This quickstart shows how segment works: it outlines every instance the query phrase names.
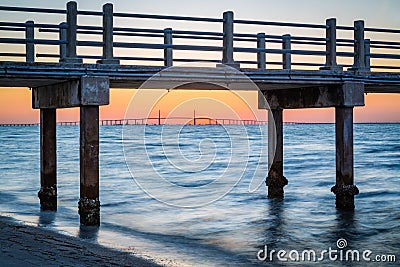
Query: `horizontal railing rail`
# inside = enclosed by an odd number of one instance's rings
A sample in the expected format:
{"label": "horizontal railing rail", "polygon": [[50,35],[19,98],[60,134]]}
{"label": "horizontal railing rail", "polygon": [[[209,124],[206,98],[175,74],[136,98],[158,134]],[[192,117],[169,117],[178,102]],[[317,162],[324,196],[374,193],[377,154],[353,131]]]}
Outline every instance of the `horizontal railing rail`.
{"label": "horizontal railing rail", "polygon": [[[400,42],[396,41],[400,30],[384,28],[364,27],[364,21],[355,21],[353,26],[336,25],[336,18],[327,19],[325,24],[316,24],[235,19],[232,11],[224,12],[223,17],[219,18],[124,13],[114,12],[112,4],[105,4],[102,11],[78,10],[77,2],[68,2],[65,9],[0,6],[0,12],[14,12],[46,14],[56,14],[61,16],[57,23],[36,23],[32,21],[21,22],[11,21],[0,21],[0,33],[7,33],[7,36],[2,34],[0,38],[0,58],[25,58],[25,62],[34,62],[40,59],[47,61],[58,58],[60,63],[78,64],[88,60],[95,60],[100,64],[120,64],[120,61],[135,61],[135,64],[158,64],[162,62],[165,67],[172,66],[176,62],[199,62],[222,63],[236,67],[249,65],[260,70],[279,65],[288,70],[295,66],[308,69],[315,67],[340,73],[344,66],[348,71],[361,72],[368,72],[379,69],[397,71],[400,67]],[[125,19],[144,19],[150,21],[163,20],[168,23],[177,21],[187,23],[196,22],[214,24],[213,30],[204,30],[161,28],[146,28],[114,26],[114,18]],[[234,26],[245,27],[250,24],[272,32],[285,30],[286,34],[270,34],[263,32],[235,32]],[[78,24],[78,16],[89,16],[102,17],[102,25],[92,25]],[[338,31],[353,32],[354,39],[337,38]],[[319,36],[301,36],[296,29],[305,29],[313,31]],[[197,56],[177,55],[181,51],[192,51],[209,53]],[[149,50],[148,55],[158,50],[165,55],[144,56],[138,49]],[[86,47],[95,47],[102,48],[103,53],[91,52],[80,50]],[[20,50],[10,51],[11,45],[25,45],[25,53],[21,53]],[[53,46],[57,52],[50,52],[41,46]],[[26,36],[10,37],[13,33],[24,32]],[[375,33],[379,33],[380,39],[373,38]],[[3,45],[7,45],[7,50],[1,51]],[[383,39],[381,34],[386,34],[388,39]],[[115,42],[115,38],[125,38]],[[215,52],[222,53],[217,58]],[[98,36],[102,36],[102,40],[98,41]],[[55,32],[59,36],[52,36]],[[276,57],[280,55],[281,61]],[[89,40],[93,37],[97,40]],[[223,28],[220,32],[221,23]],[[368,34],[369,38],[364,37]]]}

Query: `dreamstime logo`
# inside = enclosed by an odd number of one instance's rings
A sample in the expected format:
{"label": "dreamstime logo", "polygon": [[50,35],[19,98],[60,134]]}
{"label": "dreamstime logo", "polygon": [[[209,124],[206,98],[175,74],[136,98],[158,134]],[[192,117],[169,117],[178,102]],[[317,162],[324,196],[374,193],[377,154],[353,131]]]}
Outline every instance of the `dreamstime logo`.
{"label": "dreamstime logo", "polygon": [[[263,184],[268,171],[267,155],[268,147],[266,125],[257,125],[250,127],[243,124],[230,125],[229,121],[240,121],[244,109],[257,121],[265,120],[251,103],[243,95],[249,91],[259,92],[259,88],[245,75],[236,69],[223,65],[215,67],[201,67],[196,62],[195,67],[188,65],[168,68],[156,74],[141,85],[132,98],[125,115],[125,119],[137,117],[150,118],[154,120],[143,126],[123,125],[123,144],[125,159],[131,175],[138,186],[149,196],[169,205],[180,207],[199,207],[219,199],[228,193],[245,177],[248,184],[248,192],[254,192]],[[225,124],[215,115],[216,109],[222,113],[223,118],[227,118]],[[223,96],[215,97],[210,91],[225,90]],[[214,124],[213,126],[192,126],[196,124],[201,124],[201,120]],[[199,111],[192,117],[182,116],[194,110]],[[170,109],[160,111],[160,107],[174,106]],[[197,89],[196,93],[190,94],[190,89]],[[270,111],[264,98],[266,109]],[[262,145],[254,145],[255,140]],[[149,124],[161,124],[155,126]]]}
{"label": "dreamstime logo", "polygon": [[266,244],[263,249],[259,250],[257,254],[257,259],[260,261],[272,261],[276,260],[284,262],[292,261],[293,262],[317,262],[329,260],[330,261],[344,261],[349,262],[353,261],[358,262],[362,261],[369,262],[396,262],[396,255],[392,254],[376,254],[375,256],[371,250],[365,250],[361,251],[356,249],[345,249],[348,245],[347,240],[343,238],[339,238],[336,243],[337,249],[330,247],[326,249],[318,251],[317,250],[309,249],[300,251],[298,250],[283,250],[285,249],[277,250],[273,249],[269,250]]}
{"label": "dreamstime logo", "polygon": [[337,246],[339,249],[343,249],[343,248],[347,247],[347,240],[343,238],[341,238],[337,240]]}

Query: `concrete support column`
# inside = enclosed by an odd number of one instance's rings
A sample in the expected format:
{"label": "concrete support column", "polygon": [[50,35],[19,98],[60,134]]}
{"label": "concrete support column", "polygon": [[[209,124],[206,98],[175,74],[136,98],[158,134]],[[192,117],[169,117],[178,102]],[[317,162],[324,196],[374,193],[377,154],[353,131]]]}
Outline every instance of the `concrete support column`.
{"label": "concrete support column", "polygon": [[100,212],[99,189],[99,106],[81,106],[80,109],[80,199],[78,204],[79,208],[80,222],[84,225],[100,225]]}
{"label": "concrete support column", "polygon": [[331,190],[336,196],[336,208],[342,210],[354,210],[354,196],[360,192],[354,184],[353,150],[353,107],[336,107],[335,113],[336,119],[336,185]]}
{"label": "concrete support column", "polygon": [[287,180],[283,175],[283,109],[273,109],[268,113],[272,114],[273,118],[269,118],[268,124],[269,124],[268,132],[269,148],[269,152],[268,159],[270,166],[267,179],[266,184],[268,188],[268,197],[273,198],[284,198],[284,192],[283,187],[288,184]]}
{"label": "concrete support column", "polygon": [[[81,223],[85,225],[100,225],[99,178],[99,105],[109,105],[109,78],[100,76],[87,76],[85,75],[76,80],[34,88],[32,88],[32,107],[35,109],[41,109],[41,136],[42,148],[41,153],[47,153],[42,155],[42,174],[42,178],[53,169],[55,174],[55,142],[53,143],[54,151],[54,155],[49,152],[52,151],[48,148],[49,140],[55,140],[55,108],[61,108],[80,107],[80,190],[79,211]],[[50,186],[55,185],[55,179],[54,182],[46,182],[45,186]],[[54,124],[53,132],[46,128]],[[76,122],[72,122],[67,125],[76,125]],[[47,178],[41,181],[51,181]],[[51,159],[50,163],[45,162],[49,159]],[[39,196],[45,194],[40,192]],[[43,193],[48,191],[41,190]],[[43,170],[49,170],[44,173]],[[47,136],[54,136],[50,138]]]}
{"label": "concrete support column", "polygon": [[40,109],[40,155],[41,185],[40,191],[38,192],[38,196],[40,200],[40,205],[42,210],[57,211],[57,197],[56,174],[56,108],[50,108],[48,109]]}

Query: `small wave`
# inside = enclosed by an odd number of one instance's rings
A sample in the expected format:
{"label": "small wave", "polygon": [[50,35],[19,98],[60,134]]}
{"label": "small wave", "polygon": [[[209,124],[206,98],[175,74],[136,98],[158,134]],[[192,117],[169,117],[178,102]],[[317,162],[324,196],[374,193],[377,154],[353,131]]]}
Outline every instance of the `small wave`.
{"label": "small wave", "polygon": [[395,196],[399,197],[400,196],[400,192],[396,192],[384,190],[379,190],[375,191],[365,192],[360,192],[360,194],[356,197],[359,198],[368,198],[385,197]]}

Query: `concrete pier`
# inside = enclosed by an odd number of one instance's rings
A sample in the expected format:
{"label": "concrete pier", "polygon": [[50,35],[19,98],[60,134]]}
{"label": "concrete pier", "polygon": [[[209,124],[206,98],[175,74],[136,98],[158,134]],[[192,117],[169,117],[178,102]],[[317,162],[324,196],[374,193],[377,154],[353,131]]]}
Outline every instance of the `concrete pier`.
{"label": "concrete pier", "polygon": [[[353,158],[353,107],[364,105],[364,93],[400,93],[400,78],[397,62],[391,66],[383,59],[400,60],[400,54],[390,51],[398,48],[398,44],[390,39],[374,39],[370,32],[398,33],[397,29],[364,28],[364,21],[355,21],[353,27],[337,26],[335,17],[327,19],[325,25],[234,19],[233,11],[226,11],[221,18],[114,13],[112,4],[104,4],[102,12],[97,12],[79,9],[76,2],[67,2],[66,9],[33,8],[0,6],[1,12],[22,12],[27,16],[33,12],[46,14],[64,14],[65,18],[53,24],[42,24],[29,20],[24,23],[18,21],[2,22],[1,30],[9,33],[4,36],[21,36],[15,32],[26,32],[24,37],[0,38],[5,47],[24,44],[26,53],[19,53],[17,49],[0,51],[0,56],[9,59],[20,57],[25,61],[0,61],[0,87],[32,87],[32,107],[40,110],[40,145],[41,187],[38,194],[42,210],[57,210],[56,151],[56,109],[80,107],[80,186],[79,211],[81,223],[87,225],[100,225],[99,176],[99,105],[109,105],[109,88],[138,88],[155,74],[163,86],[172,81],[187,85],[192,89],[206,89],[204,85],[227,85],[233,90],[242,89],[245,75],[260,88],[259,108],[271,110],[269,125],[269,170],[266,182],[269,197],[284,198],[284,187],[288,182],[283,173],[283,110],[288,109],[321,108],[336,108],[336,184],[332,187],[338,209],[354,210],[354,196],[359,193],[354,183]],[[184,31],[170,28],[159,21],[175,22],[181,21],[212,24],[210,31]],[[234,28],[251,29],[243,25],[284,26],[289,32],[281,36],[266,35],[262,32],[236,32]],[[158,118],[146,118],[102,121],[101,125],[146,124],[163,121],[159,114]],[[251,124],[253,120],[212,119],[193,115],[193,125],[200,124],[205,120],[214,124]],[[153,21],[154,28],[145,29],[125,27],[114,27],[114,19],[121,25],[130,25],[132,18]],[[199,62],[211,63],[211,67],[169,68],[176,62]],[[303,31],[295,32],[296,28],[305,29],[325,29],[324,36],[302,36]],[[82,16],[94,16],[101,23],[86,25]],[[237,69],[244,74],[238,75],[220,67],[221,63]],[[235,58],[238,53],[253,54],[256,61],[248,57]],[[348,36],[349,31],[353,31],[354,38],[337,40],[337,36]],[[306,60],[312,56],[323,57],[325,62],[313,61]],[[130,37],[146,37],[150,41],[136,42]],[[269,60],[273,54],[282,56],[280,61]],[[94,49],[85,55],[86,47],[97,47],[101,54]],[[343,52],[343,46],[353,47],[353,52]],[[337,62],[346,62],[352,57],[354,62],[341,66]],[[77,125],[77,122],[65,122],[60,125]],[[242,46],[243,42],[254,42],[252,46]],[[168,67],[168,76],[159,74]],[[212,54],[202,53],[222,53],[218,59]],[[142,51],[159,51],[158,55]],[[388,51],[375,53],[384,47]],[[387,72],[375,71],[381,68]],[[99,38],[88,37],[96,34]],[[51,61],[43,58],[59,59]],[[50,33],[59,33],[52,37]],[[373,39],[364,39],[369,35]],[[51,53],[58,49],[60,53]]]}
{"label": "concrete pier", "polygon": [[[304,88],[299,88],[272,90],[265,91],[264,95],[270,107],[274,122],[274,127],[269,127],[269,158],[273,156],[273,161],[269,160],[270,168],[266,182],[268,189],[268,196],[282,198],[284,193],[283,187],[287,184],[287,180],[283,175],[283,126],[282,113],[284,109],[315,108],[320,108],[335,107],[336,111],[336,184],[331,190],[336,196],[336,207],[341,210],[350,210],[354,209],[354,196],[358,194],[359,190],[354,184],[353,159],[353,107],[364,105],[364,84],[360,82],[346,82],[337,86],[319,86]],[[263,103],[259,100],[259,108],[266,108]],[[271,146],[276,148],[275,155],[271,151]],[[272,120],[269,119],[269,126]],[[274,141],[273,135],[276,136]]]}
{"label": "concrete pier", "polygon": [[55,112],[56,108],[61,108],[80,107],[80,198],[78,204],[81,224],[88,225],[100,225],[99,176],[99,105],[109,105],[109,80],[107,77],[89,76],[83,76],[78,80],[73,80],[69,82],[60,83],[39,87],[33,88],[32,93],[32,104],[33,108],[41,108],[41,188],[39,195],[43,209],[55,210],[56,208],[56,138],[56,119]]}
{"label": "concrete pier", "polygon": [[42,210],[57,211],[57,182],[56,175],[57,171],[56,148],[56,109],[52,108],[47,109],[40,109],[40,166],[41,178],[40,176],[41,187],[38,196],[40,200],[40,205]]}
{"label": "concrete pier", "polygon": [[84,106],[80,108],[80,199],[78,204],[79,208],[80,222],[85,225],[100,225],[100,212],[99,189],[99,106]]}

